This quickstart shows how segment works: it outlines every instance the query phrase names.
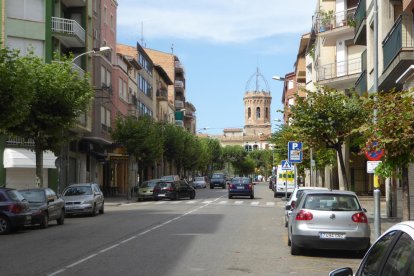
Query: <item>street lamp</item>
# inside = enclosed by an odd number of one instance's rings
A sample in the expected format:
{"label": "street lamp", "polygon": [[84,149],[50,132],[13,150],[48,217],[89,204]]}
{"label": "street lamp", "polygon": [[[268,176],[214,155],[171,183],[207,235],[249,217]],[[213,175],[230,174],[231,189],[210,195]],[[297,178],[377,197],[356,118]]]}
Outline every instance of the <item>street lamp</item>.
{"label": "street lamp", "polygon": [[204,127],[199,129],[195,132],[201,132],[203,130],[207,130],[211,128],[209,127]]}
{"label": "street lamp", "polygon": [[86,52],[79,55],[72,59],[72,63],[73,63],[79,58],[84,55],[92,53],[94,54],[96,53],[100,53],[111,50],[112,49],[108,46],[102,46],[104,47],[100,47],[97,51],[96,49],[89,51]]}
{"label": "street lamp", "polygon": [[286,79],[277,75],[276,75],[271,78],[274,80],[283,81]]}

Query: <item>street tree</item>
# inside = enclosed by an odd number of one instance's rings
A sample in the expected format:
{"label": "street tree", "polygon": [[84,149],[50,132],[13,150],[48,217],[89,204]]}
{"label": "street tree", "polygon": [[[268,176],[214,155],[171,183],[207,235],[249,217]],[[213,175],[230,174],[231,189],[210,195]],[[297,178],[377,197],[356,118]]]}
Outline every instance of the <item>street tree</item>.
{"label": "street tree", "polygon": [[134,117],[130,116],[126,118],[121,117],[117,118],[114,129],[112,133],[112,137],[114,141],[121,144],[126,150],[129,155],[133,155],[137,159],[139,171],[140,180],[144,179],[144,169],[150,166],[153,166],[156,161],[162,156],[164,143],[163,142],[162,129],[159,123],[154,122],[152,118],[148,116],[142,116],[137,119]]}
{"label": "street tree", "polygon": [[39,61],[30,57],[20,57],[18,51],[13,51],[7,48],[0,48],[0,105],[0,132],[4,133],[7,129],[23,122],[29,114],[35,94],[35,86],[32,85],[35,83],[35,72],[32,68],[36,67],[32,64]]}
{"label": "street tree", "polygon": [[[36,154],[36,175],[40,181],[40,185],[43,186],[43,152],[47,150],[51,150],[57,153],[62,145],[68,141],[72,135],[68,135],[69,131],[78,123],[80,116],[85,114],[92,100],[93,92],[88,75],[80,76],[78,72],[73,69],[73,65],[70,58],[54,56],[58,62],[46,63],[39,57],[29,54],[29,55],[18,59],[22,67],[21,70],[26,71],[30,68],[30,72],[28,76],[30,80],[30,85],[35,92],[30,102],[18,108],[28,108],[23,119],[17,120],[13,126],[9,126],[7,130],[8,134],[34,140],[34,150]],[[21,91],[15,88],[12,92],[18,95]],[[24,79],[20,80],[25,83]]]}
{"label": "street tree", "polygon": [[343,145],[351,135],[355,132],[357,127],[364,124],[367,119],[367,111],[362,108],[362,101],[356,94],[346,95],[342,92],[325,87],[319,87],[316,92],[309,91],[306,98],[295,97],[297,104],[291,107],[292,117],[292,126],[295,130],[311,147],[316,149],[323,148],[333,149],[337,153],[342,176],[346,190],[350,189],[349,181],[345,169],[345,162],[342,150]]}
{"label": "street tree", "polygon": [[373,94],[365,103],[365,107],[369,115],[369,122],[359,129],[366,134],[368,138],[368,142],[363,146],[370,145],[370,150],[376,150],[383,149],[385,153],[382,164],[377,168],[376,173],[384,177],[389,177],[400,168],[401,173],[403,193],[403,220],[409,220],[410,207],[409,196],[408,169],[408,165],[414,161],[414,108],[413,104],[414,100],[413,91],[390,91]]}
{"label": "street tree", "polygon": [[243,148],[243,147],[238,145],[234,145],[232,146],[227,146],[222,149],[222,154],[223,162],[231,165],[234,170],[236,174],[240,174],[243,170],[242,169],[242,165],[247,155],[247,153]]}

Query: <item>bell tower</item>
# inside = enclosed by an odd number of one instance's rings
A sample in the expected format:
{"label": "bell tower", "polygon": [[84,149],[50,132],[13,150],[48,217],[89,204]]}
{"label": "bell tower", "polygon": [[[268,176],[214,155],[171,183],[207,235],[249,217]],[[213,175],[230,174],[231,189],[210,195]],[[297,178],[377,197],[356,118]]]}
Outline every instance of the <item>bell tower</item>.
{"label": "bell tower", "polygon": [[[244,114],[245,120],[244,129],[245,135],[250,136],[263,136],[267,137],[271,135],[271,109],[270,111],[272,96],[271,98],[269,86],[264,76],[260,73],[258,67],[256,73],[252,75],[246,85],[246,91],[244,97]],[[253,89],[250,87],[253,80],[255,80],[255,86]],[[261,88],[259,81],[261,80],[263,84],[264,82],[265,88]]]}

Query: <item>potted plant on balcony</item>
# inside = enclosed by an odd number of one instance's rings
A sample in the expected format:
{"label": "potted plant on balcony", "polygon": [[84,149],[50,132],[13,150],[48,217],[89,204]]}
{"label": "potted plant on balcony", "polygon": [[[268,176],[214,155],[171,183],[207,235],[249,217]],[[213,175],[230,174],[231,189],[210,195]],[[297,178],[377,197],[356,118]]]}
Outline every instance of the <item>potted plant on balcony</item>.
{"label": "potted plant on balcony", "polygon": [[320,32],[324,32],[324,31],[332,29],[332,20],[334,17],[334,11],[332,10],[327,11],[321,10],[320,9],[319,16],[319,20],[320,24],[319,29]]}

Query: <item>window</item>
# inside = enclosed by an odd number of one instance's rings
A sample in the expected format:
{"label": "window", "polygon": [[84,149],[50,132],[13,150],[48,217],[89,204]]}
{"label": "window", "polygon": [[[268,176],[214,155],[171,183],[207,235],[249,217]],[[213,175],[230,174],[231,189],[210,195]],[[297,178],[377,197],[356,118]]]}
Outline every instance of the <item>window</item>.
{"label": "window", "polygon": [[266,106],[265,111],[265,118],[268,119],[269,117],[269,110]]}
{"label": "window", "polygon": [[45,0],[14,0],[12,1],[7,1],[7,16],[10,18],[20,19],[39,22],[45,22]]}
{"label": "window", "polygon": [[294,88],[294,81],[293,80],[289,80],[287,84],[287,89],[290,89]]}
{"label": "window", "polygon": [[260,118],[261,117],[260,114],[260,107],[257,107],[256,110],[256,119]]}
{"label": "window", "polygon": [[295,99],[293,98],[289,98],[288,100],[288,104],[289,106],[293,106],[295,103]]}
{"label": "window", "polygon": [[248,111],[248,118],[251,118],[251,109],[249,106]]}
{"label": "window", "polygon": [[104,23],[107,24],[107,8],[108,7],[104,6],[104,10],[103,15],[104,19]]}
{"label": "window", "polygon": [[44,57],[44,41],[40,40],[27,39],[9,36],[7,40],[7,46],[11,49],[16,49],[20,50],[20,56],[24,56],[28,54],[28,50],[33,49],[35,55],[40,57]]}
{"label": "window", "polygon": [[111,114],[109,110],[102,106],[101,107],[101,124],[102,130],[107,131],[111,130],[110,129],[111,121]]}
{"label": "window", "polygon": [[114,25],[114,21],[113,23],[114,19],[112,13],[110,16],[110,28],[113,29]]}
{"label": "window", "polygon": [[123,79],[119,78],[119,97],[124,100],[127,101],[128,101],[127,92],[127,84]]}
{"label": "window", "polygon": [[414,275],[414,262],[412,262],[414,255],[414,242],[412,238],[407,234],[403,233],[397,242],[392,250],[386,263],[383,270],[382,275]]}
{"label": "window", "polygon": [[384,236],[377,242],[373,246],[369,252],[369,254],[360,268],[360,273],[357,273],[357,275],[365,276],[372,275],[377,275],[381,266],[383,262],[383,258],[392,242],[397,235],[397,231],[393,231]]}

